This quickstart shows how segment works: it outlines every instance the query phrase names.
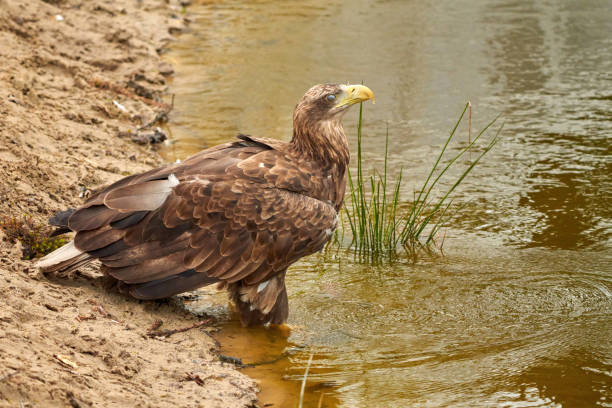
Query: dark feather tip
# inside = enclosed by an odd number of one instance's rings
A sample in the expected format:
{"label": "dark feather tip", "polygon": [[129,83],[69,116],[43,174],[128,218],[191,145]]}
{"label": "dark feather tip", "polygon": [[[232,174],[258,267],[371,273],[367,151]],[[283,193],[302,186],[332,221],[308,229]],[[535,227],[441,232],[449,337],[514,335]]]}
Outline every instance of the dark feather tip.
{"label": "dark feather tip", "polygon": [[56,229],[48,236],[50,237],[54,237],[71,232],[73,231],[66,227],[60,227]]}
{"label": "dark feather tip", "polygon": [[50,225],[61,227],[67,227],[68,225],[68,220],[72,214],[77,210],[75,209],[71,208],[66,210],[57,212],[51,217],[48,219]]}

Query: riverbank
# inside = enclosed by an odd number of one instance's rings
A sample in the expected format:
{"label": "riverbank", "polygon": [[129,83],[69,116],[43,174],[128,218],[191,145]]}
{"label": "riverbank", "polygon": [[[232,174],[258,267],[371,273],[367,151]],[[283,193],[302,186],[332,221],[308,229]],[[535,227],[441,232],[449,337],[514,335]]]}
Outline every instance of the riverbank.
{"label": "riverbank", "polygon": [[[152,146],[135,143],[149,141],[156,123],[138,133],[137,129],[165,116],[171,102],[164,92],[173,68],[159,58],[161,51],[186,24],[179,3],[156,1],[32,1],[0,0],[0,149],[0,212],[2,221],[41,225],[56,211],[79,205],[91,191],[131,173],[144,171],[163,163]],[[175,304],[136,301],[106,290],[97,268],[89,267],[72,276],[42,276],[24,256],[22,245],[0,229],[0,290],[4,298],[0,314],[0,406],[158,406],[254,407],[257,392],[252,380],[218,360],[215,343],[207,332],[215,328],[206,325],[173,335],[152,335],[149,329],[163,321],[162,329],[186,328],[198,321]]]}

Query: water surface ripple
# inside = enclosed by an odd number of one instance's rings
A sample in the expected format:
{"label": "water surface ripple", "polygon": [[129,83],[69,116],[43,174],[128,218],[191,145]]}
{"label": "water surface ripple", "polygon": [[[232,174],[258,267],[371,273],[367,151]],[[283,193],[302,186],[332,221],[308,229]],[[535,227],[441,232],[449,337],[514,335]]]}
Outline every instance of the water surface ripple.
{"label": "water surface ripple", "polygon": [[[277,361],[246,370],[262,381],[262,400],[283,407],[296,406],[301,378],[310,352],[315,352],[305,406],[322,407],[497,406],[509,407],[542,406],[612,406],[612,159],[612,4],[608,1],[481,1],[309,0],[302,2],[225,0],[196,4],[189,9],[195,18],[191,31],[180,38],[166,57],[175,64],[177,73],[170,91],[176,94],[171,130],[174,143],[163,152],[169,159],[182,158],[204,147],[231,140],[237,132],[288,140],[291,134],[291,108],[306,89],[317,82],[364,82],[376,92],[377,104],[366,106],[365,144],[367,164],[381,167],[385,133],[389,129],[392,174],[404,168],[404,195],[409,198],[423,178],[467,99],[472,101],[474,130],[480,128],[500,112],[505,125],[502,140],[461,187],[456,200],[464,204],[448,228],[444,258],[424,258],[415,264],[403,260],[385,268],[361,265],[345,254],[322,254],[305,259],[290,269],[288,281],[293,330],[289,339],[270,329],[240,329],[225,304],[204,293],[190,308],[205,311],[215,310],[227,320],[220,336],[225,352],[251,361]],[[344,123],[355,153],[355,112],[349,113]],[[456,150],[467,142],[467,127],[461,126]]]}

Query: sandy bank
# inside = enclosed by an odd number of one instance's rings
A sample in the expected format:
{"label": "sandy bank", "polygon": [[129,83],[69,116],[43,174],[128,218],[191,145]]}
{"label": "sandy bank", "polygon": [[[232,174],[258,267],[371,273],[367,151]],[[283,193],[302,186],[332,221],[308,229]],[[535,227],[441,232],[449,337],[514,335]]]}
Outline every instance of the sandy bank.
{"label": "sandy bank", "polygon": [[[162,162],[150,147],[137,145],[131,140],[134,130],[168,108],[162,98],[171,68],[160,60],[159,52],[184,26],[179,7],[162,1],[0,0],[0,189],[0,216],[18,219],[29,213],[34,222],[43,222],[55,211],[78,205],[89,191],[131,173],[143,171]],[[207,325],[167,337],[150,338],[146,332],[158,319],[164,322],[162,329],[187,327],[198,320],[171,304],[135,301],[105,290],[95,266],[70,277],[44,277],[32,268],[31,262],[22,260],[21,245],[13,243],[0,231],[0,292],[3,298],[0,310],[0,406],[61,406],[252,407],[256,398],[254,382],[231,367],[220,363]]]}

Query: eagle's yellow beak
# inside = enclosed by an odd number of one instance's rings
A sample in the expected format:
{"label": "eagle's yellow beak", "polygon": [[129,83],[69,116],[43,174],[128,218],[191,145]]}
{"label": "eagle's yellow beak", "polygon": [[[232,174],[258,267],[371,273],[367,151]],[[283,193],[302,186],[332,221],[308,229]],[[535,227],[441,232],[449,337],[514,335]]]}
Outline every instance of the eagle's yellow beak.
{"label": "eagle's yellow beak", "polygon": [[374,95],[372,90],[367,87],[363,85],[342,85],[341,87],[344,91],[341,98],[336,105],[336,108],[349,105],[352,105],[356,103],[366,101],[371,99],[374,104]]}

